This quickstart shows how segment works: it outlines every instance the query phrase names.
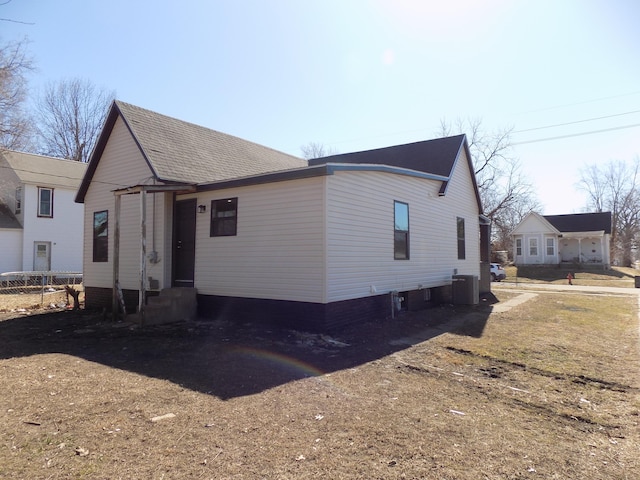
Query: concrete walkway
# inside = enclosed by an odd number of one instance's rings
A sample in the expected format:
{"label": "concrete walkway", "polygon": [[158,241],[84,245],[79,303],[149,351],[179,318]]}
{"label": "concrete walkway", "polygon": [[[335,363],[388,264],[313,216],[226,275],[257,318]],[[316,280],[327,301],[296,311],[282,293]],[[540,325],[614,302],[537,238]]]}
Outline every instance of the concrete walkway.
{"label": "concrete walkway", "polygon": [[550,291],[563,292],[569,292],[589,294],[610,294],[619,295],[640,296],[640,288],[611,287],[603,286],[590,286],[575,284],[573,285],[563,284],[521,283],[507,282],[495,282],[491,284],[492,290],[499,290],[531,292],[546,292]]}

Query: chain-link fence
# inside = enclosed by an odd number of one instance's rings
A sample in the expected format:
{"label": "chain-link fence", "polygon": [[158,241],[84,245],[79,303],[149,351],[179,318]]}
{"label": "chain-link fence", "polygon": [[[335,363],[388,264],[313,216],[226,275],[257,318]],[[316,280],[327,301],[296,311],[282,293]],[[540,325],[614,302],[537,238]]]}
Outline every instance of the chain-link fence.
{"label": "chain-link fence", "polygon": [[82,273],[74,272],[48,271],[29,271],[25,272],[12,272],[0,273],[0,310],[23,309],[46,306],[54,306],[60,308],[74,303],[65,287],[70,286],[76,291],[82,291]]}

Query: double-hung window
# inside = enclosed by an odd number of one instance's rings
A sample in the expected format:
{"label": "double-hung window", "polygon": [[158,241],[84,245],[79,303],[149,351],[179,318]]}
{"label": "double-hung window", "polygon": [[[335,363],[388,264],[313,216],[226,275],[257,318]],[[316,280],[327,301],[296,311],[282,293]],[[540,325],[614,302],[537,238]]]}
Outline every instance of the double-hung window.
{"label": "double-hung window", "polygon": [[38,217],[53,217],[53,188],[38,187]]}
{"label": "double-hung window", "polygon": [[238,198],[233,198],[216,200],[212,200],[211,205],[211,214],[210,237],[227,236],[233,236],[237,235],[237,218]]}
{"label": "double-hung window", "polygon": [[532,256],[538,256],[538,245],[537,238],[530,238],[529,241],[529,255]]}
{"label": "double-hung window", "polygon": [[394,259],[409,260],[409,207],[407,203],[396,201],[394,201]]}
{"label": "double-hung window", "polygon": [[516,241],[516,256],[522,256],[522,240],[521,238],[517,238]]}
{"label": "double-hung window", "polygon": [[549,256],[554,256],[555,254],[555,243],[553,238],[547,238],[546,241],[546,255]]}

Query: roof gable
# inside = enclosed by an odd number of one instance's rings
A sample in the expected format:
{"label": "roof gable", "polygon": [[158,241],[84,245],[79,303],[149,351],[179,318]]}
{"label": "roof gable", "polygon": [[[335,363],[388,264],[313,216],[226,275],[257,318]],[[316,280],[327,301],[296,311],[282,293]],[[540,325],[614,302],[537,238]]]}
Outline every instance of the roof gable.
{"label": "roof gable", "polygon": [[179,183],[194,184],[219,181],[294,168],[307,167],[307,162],[302,159],[240,138],[167,116],[120,101],[114,101],[106,120],[95,149],[91,156],[90,165],[76,200],[82,202],[117,118],[122,118],[157,180],[169,183]]}
{"label": "roof gable", "polygon": [[612,221],[611,212],[600,212],[596,213],[569,214],[563,215],[547,215],[543,217],[560,232],[576,232],[603,231],[607,234],[611,234]]}
{"label": "roof gable", "polygon": [[541,215],[532,211],[527,213],[514,229],[511,234],[511,235],[526,233],[541,233],[539,232],[558,234],[561,232],[558,230]]}
{"label": "roof gable", "polygon": [[444,195],[455,168],[462,152],[464,151],[471,176],[479,209],[482,213],[482,207],[471,158],[465,134],[447,137],[376,149],[343,154],[333,155],[309,160],[309,165],[332,164],[362,164],[385,165],[403,168],[438,176],[444,178],[440,194]]}
{"label": "roof gable", "polygon": [[28,184],[72,189],[73,191],[79,187],[87,167],[87,165],[81,162],[70,160],[15,151],[4,151],[1,153],[9,167],[13,170],[21,183]]}

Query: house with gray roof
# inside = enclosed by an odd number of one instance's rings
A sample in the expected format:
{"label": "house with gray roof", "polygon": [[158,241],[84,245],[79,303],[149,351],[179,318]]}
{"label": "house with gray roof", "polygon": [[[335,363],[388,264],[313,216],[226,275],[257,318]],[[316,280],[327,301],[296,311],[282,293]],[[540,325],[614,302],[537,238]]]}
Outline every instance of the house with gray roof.
{"label": "house with gray roof", "polygon": [[0,272],[29,271],[50,271],[81,272],[82,265],[84,207],[75,202],[75,197],[87,166],[81,162],[14,151],[4,150],[0,152],[0,246]]}
{"label": "house with gray roof", "polygon": [[612,221],[611,212],[604,212],[557,215],[542,215],[530,211],[515,228],[512,233],[514,249],[514,262],[518,265],[575,265],[594,266],[609,268],[611,263],[611,237]]}
{"label": "house with gray roof", "polygon": [[324,331],[367,320],[384,318],[402,309],[421,309],[437,299],[450,298],[456,275],[489,283],[489,224],[483,213],[465,136],[458,136],[307,161],[239,138],[116,100],[112,105],[75,200],[85,205],[84,285],[87,308],[111,307],[113,313],[124,310],[144,323],[164,322],[197,314],[181,298],[185,296],[201,317],[277,322],[295,328]]}

